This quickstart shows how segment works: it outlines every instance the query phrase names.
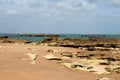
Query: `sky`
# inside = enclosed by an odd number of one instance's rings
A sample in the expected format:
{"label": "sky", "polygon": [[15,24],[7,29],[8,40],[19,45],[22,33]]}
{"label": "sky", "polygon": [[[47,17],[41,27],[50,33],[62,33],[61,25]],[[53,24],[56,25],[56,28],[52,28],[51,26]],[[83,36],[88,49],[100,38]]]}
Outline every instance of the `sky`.
{"label": "sky", "polygon": [[120,0],[0,0],[0,33],[52,33],[74,34],[120,34]]}

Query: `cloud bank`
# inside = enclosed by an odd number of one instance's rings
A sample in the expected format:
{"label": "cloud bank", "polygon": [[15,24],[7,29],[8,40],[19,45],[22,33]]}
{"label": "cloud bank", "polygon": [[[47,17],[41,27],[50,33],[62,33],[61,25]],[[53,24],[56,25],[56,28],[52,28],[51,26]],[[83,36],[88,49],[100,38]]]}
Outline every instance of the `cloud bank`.
{"label": "cloud bank", "polygon": [[120,0],[0,0],[0,32],[4,32],[2,33],[9,32],[16,32],[16,33],[20,32],[25,32],[29,33],[34,32],[32,33],[41,32],[45,32],[49,33],[53,32],[60,33],[98,33],[106,33],[104,32],[113,33],[119,33],[120,23],[119,25],[120,19]]}
{"label": "cloud bank", "polygon": [[17,11],[21,13],[19,14],[23,13],[27,13],[39,15],[69,15],[75,13],[82,13],[90,11],[95,9],[96,6],[97,5],[86,0],[23,0],[25,1],[21,0],[23,1],[19,0],[0,0],[0,9],[4,8],[4,11],[6,11],[7,16],[8,14],[11,15],[9,14],[14,15],[15,13],[15,16],[17,12],[13,11],[16,10],[14,9],[19,10]]}
{"label": "cloud bank", "polygon": [[110,2],[109,2],[111,5],[120,7],[120,0],[110,0]]}
{"label": "cloud bank", "polygon": [[99,3],[105,3],[106,5],[109,4],[111,6],[118,6],[116,7],[120,6],[120,0],[106,0],[108,1],[100,0],[0,0],[0,12],[1,12],[0,14],[5,15],[12,15],[12,16],[20,14],[21,15],[38,15],[43,16],[56,15],[54,16],[63,15],[68,15],[79,14],[83,13],[83,14],[87,13],[87,14],[92,12],[93,11],[97,10],[97,7]]}

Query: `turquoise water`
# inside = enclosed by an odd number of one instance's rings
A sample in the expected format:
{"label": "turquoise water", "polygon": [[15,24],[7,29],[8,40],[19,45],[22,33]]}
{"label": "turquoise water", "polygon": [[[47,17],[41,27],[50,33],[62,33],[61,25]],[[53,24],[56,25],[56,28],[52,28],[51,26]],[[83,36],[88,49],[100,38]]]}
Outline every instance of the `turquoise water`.
{"label": "turquoise water", "polygon": [[[96,37],[105,38],[115,38],[120,40],[120,34],[57,34],[61,36],[59,37],[63,39],[66,38],[83,38],[88,39],[88,37],[92,36]],[[0,36],[7,36],[13,38],[25,40],[38,41],[44,40],[46,37],[27,37],[25,36],[21,37],[20,34],[0,34]]]}

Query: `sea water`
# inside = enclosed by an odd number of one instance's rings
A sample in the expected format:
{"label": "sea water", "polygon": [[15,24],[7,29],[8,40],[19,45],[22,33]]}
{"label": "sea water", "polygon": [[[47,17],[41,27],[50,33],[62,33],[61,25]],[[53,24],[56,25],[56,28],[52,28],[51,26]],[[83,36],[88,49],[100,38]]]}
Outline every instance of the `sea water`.
{"label": "sea water", "polygon": [[[105,38],[115,38],[120,40],[120,34],[56,34],[60,36],[59,37],[63,39],[66,38],[81,38],[88,39],[90,37]],[[7,36],[11,38],[19,39],[26,40],[30,40],[36,42],[37,41],[41,41],[45,39],[46,38],[48,37],[34,37],[24,36],[20,36],[20,34],[8,34],[4,33],[6,34],[0,34],[0,36]]]}

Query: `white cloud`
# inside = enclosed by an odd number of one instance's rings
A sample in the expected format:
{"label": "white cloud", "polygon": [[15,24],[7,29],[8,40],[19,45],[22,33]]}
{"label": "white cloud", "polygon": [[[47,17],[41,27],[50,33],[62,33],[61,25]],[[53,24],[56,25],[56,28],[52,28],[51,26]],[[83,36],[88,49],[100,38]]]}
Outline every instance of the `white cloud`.
{"label": "white cloud", "polygon": [[15,2],[12,0],[0,0],[0,3],[7,4],[13,4]]}
{"label": "white cloud", "polygon": [[62,1],[57,1],[53,2],[52,0],[52,2],[44,1],[44,3],[41,7],[41,3],[37,4],[39,3],[36,3],[36,6],[34,2],[34,6],[36,9],[35,5],[36,7],[37,5],[38,11],[39,14],[43,14],[58,15],[67,15],[72,14],[76,12],[80,12],[77,14],[90,11],[95,9],[96,7],[97,6],[93,3],[91,3],[86,0],[60,0]]}
{"label": "white cloud", "polygon": [[[7,11],[7,15],[10,14],[14,15],[17,14],[19,13],[17,12],[23,13],[20,15],[28,15],[30,14],[35,15],[39,14],[37,15],[43,15],[41,16],[46,15],[44,16],[49,15],[72,15],[76,14],[87,13],[92,12],[92,10],[95,10],[97,5],[97,2],[101,1],[99,0],[0,0],[1,4],[3,3],[5,8]],[[14,10],[18,10],[16,11],[14,11]],[[12,10],[13,10],[12,12],[11,10]]]}
{"label": "white cloud", "polygon": [[110,0],[110,2],[109,3],[114,6],[120,6],[120,0]]}
{"label": "white cloud", "polygon": [[6,15],[14,16],[18,15],[18,11],[16,10],[11,10],[13,9],[6,11]]}

